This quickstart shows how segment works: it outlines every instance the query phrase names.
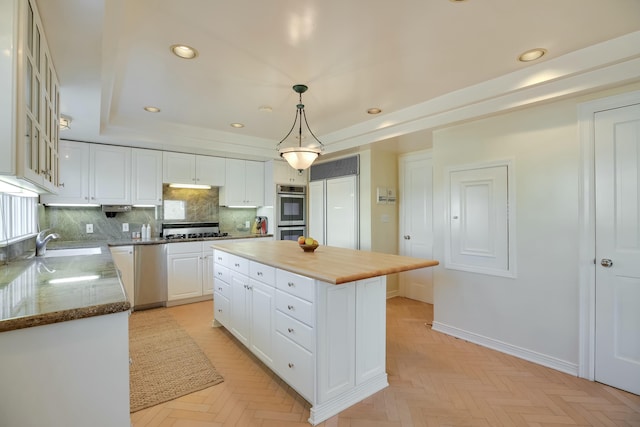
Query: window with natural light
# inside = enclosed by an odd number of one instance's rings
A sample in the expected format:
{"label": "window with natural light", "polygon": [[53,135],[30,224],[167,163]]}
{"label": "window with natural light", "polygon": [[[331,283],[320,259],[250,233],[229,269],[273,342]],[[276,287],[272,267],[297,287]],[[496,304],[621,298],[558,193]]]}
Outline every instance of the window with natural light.
{"label": "window with natural light", "polygon": [[28,192],[24,194],[16,194],[0,193],[0,247],[5,246],[29,237],[37,233],[37,195]]}

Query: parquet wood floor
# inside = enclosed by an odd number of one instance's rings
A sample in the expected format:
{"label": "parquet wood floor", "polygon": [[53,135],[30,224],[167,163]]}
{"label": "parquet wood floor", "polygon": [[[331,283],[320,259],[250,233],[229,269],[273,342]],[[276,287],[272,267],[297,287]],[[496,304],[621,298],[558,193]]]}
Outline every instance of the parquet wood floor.
{"label": "parquet wood floor", "polygon": [[[537,427],[568,426],[640,426],[640,397],[600,384],[581,379],[433,331],[428,327],[434,316],[431,305],[403,298],[392,298],[387,302],[387,368],[390,386],[319,425],[324,427],[449,426],[522,426]],[[170,426],[177,427],[248,426],[308,427],[309,404],[270,371],[224,329],[211,327],[212,305],[210,301],[174,307],[167,309],[202,348],[225,379],[224,383],[133,414],[132,421],[134,427]]]}

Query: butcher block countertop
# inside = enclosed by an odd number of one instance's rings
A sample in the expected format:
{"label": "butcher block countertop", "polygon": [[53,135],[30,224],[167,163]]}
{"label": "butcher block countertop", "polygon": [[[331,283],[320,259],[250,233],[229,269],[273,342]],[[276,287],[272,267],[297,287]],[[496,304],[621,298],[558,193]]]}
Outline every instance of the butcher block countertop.
{"label": "butcher block countertop", "polygon": [[304,252],[296,242],[284,240],[269,240],[256,242],[216,242],[212,247],[238,256],[274,267],[333,284],[340,284],[369,278],[438,265],[439,261],[374,252],[333,247],[320,245],[314,252]]}

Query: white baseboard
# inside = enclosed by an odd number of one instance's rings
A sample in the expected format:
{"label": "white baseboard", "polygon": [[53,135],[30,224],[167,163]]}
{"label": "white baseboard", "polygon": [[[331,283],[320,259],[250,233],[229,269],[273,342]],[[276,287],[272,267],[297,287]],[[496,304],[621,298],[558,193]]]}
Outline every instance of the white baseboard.
{"label": "white baseboard", "polygon": [[432,327],[433,330],[449,335],[504,353],[547,367],[578,377],[578,365],[576,364],[510,344],[497,340],[434,321]]}
{"label": "white baseboard", "polygon": [[386,296],[387,300],[388,299],[395,297],[400,296],[399,290],[390,290],[392,291],[387,291]]}

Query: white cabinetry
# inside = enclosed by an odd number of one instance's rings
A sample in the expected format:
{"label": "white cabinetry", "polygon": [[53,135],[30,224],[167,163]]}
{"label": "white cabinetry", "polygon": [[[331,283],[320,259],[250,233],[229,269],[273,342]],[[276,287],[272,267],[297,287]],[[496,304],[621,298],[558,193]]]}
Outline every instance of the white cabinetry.
{"label": "white cabinetry", "polygon": [[59,84],[35,0],[9,0],[0,2],[0,94],[0,150],[3,154],[0,159],[0,173],[4,179],[39,192],[57,192],[58,178]]}
{"label": "white cabinetry", "polygon": [[264,162],[249,161],[234,159],[226,159],[226,181],[224,187],[221,188],[219,194],[219,204],[222,206],[251,207],[262,206],[264,203]]}
{"label": "white cabinetry", "polygon": [[162,181],[166,183],[185,184],[193,184],[217,186],[221,186],[225,185],[225,170],[226,166],[225,159],[216,157],[170,152],[163,152],[163,174]]}
{"label": "white cabinetry", "polygon": [[277,184],[300,185],[307,185],[307,171],[303,171],[301,172],[291,167],[287,162],[283,161],[275,160],[273,163],[273,179],[274,187],[276,183]]}
{"label": "white cabinetry", "polygon": [[167,263],[168,305],[172,305],[206,299],[210,299],[213,292],[212,279],[213,275],[212,266],[212,255],[211,242],[198,242],[180,242],[167,244]]}
{"label": "white cabinetry", "polygon": [[268,366],[272,367],[273,359],[273,334],[275,330],[275,269],[269,266],[232,255],[216,250],[214,257],[216,263],[215,270],[214,316],[216,320],[230,330],[236,338],[246,346]]}
{"label": "white cabinetry", "polygon": [[90,203],[105,204],[131,204],[131,147],[126,147],[96,144],[90,144],[90,178],[89,182],[90,198]]}
{"label": "white cabinetry", "polygon": [[89,149],[90,145],[82,142],[68,141],[62,140],[59,145],[60,161],[59,188],[57,195],[43,194],[40,199],[42,203],[75,204],[85,204],[89,203]]}
{"label": "white cabinetry", "polygon": [[[382,276],[338,285],[331,284],[248,260],[216,249],[215,253],[216,283],[214,316],[217,325],[222,324],[284,380],[312,404],[309,421],[315,425],[382,389],[388,385],[385,371],[386,301],[386,277]],[[275,270],[275,288],[270,284]]]}
{"label": "white cabinetry", "polygon": [[131,176],[132,205],[162,205],[162,182],[163,160],[161,151],[133,148],[131,151],[131,165],[132,163]]}
{"label": "white cabinetry", "polygon": [[109,248],[112,255],[113,261],[116,267],[120,273],[120,277],[130,303],[133,308],[134,304],[134,271],[133,250],[133,246],[129,245],[125,246],[114,246]]}

